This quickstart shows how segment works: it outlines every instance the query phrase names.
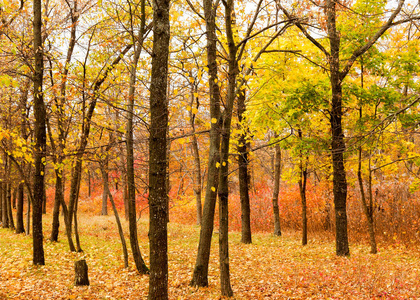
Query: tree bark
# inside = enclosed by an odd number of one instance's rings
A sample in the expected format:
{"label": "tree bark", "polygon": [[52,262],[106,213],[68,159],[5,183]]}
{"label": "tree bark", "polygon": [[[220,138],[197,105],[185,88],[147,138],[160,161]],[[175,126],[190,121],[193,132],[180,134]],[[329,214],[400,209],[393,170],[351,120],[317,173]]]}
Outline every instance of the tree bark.
{"label": "tree bark", "polygon": [[62,173],[58,170],[55,170],[56,174],[55,195],[54,205],[53,212],[53,216],[52,229],[50,239],[53,243],[58,241],[59,227],[60,223],[59,222],[60,206],[62,201],[64,201],[64,198],[62,184],[62,176],[61,174],[57,174],[57,171],[58,172]]}
{"label": "tree bark", "polygon": [[43,242],[42,219],[42,205],[45,187],[44,184],[46,137],[46,114],[43,96],[42,83],[43,85],[43,56],[42,33],[42,11],[41,0],[33,0],[33,6],[34,15],[33,28],[34,43],[33,45],[35,53],[35,64],[33,80],[34,84],[34,102],[35,128],[35,138],[34,161],[35,168],[34,177],[34,185],[33,189],[34,193],[34,198],[32,219],[33,225],[33,265],[45,265]]}
{"label": "tree bark", "polygon": [[213,0],[203,0],[204,10],[206,25],[207,47],[207,57],[209,78],[210,96],[210,115],[211,121],[209,154],[207,184],[203,212],[203,217],[196,261],[193,277],[190,283],[191,286],[197,286],[201,287],[208,286],[208,269],[212,236],[214,223],[214,217],[219,177],[219,171],[216,166],[220,159],[220,129],[221,125],[220,110],[220,90],[216,81],[218,77],[217,74],[217,49],[216,42],[217,42],[215,17],[217,8],[213,6]]}
{"label": "tree bark", "polygon": [[101,162],[100,165],[101,172],[102,176],[103,185],[102,204],[101,216],[102,215],[108,215],[107,205],[108,195],[109,183],[108,164],[108,157],[106,157],[105,160],[105,162]]}
{"label": "tree bark", "polygon": [[127,247],[122,227],[117,208],[116,208],[114,200],[112,195],[109,189],[109,186],[106,186],[107,190],[108,196],[110,200],[112,206],[116,221],[120,238],[123,250],[124,260],[124,267],[127,268],[128,268],[128,254]]}
{"label": "tree bark", "polygon": [[194,159],[194,174],[193,178],[194,184],[194,193],[196,200],[196,207],[197,225],[201,226],[202,222],[202,191],[201,170],[201,166],[198,142],[197,138],[195,134],[195,119],[196,115],[193,111],[194,102],[196,105],[195,109],[199,109],[199,104],[198,97],[194,97],[197,92],[197,85],[192,83],[191,88],[191,100],[190,105],[191,109],[189,113],[190,115],[190,122],[192,130],[193,135],[192,136],[192,140],[191,144],[192,152]]}
{"label": "tree bark", "polygon": [[327,24],[327,28],[331,51],[329,58],[330,72],[330,79],[332,94],[331,108],[330,115],[330,120],[332,136],[331,148],[333,165],[333,189],[335,209],[336,229],[336,254],[340,256],[347,256],[350,254],[348,241],[347,228],[347,214],[346,210],[347,188],[346,174],[344,164],[344,154],[345,148],[344,135],[342,127],[342,119],[343,115],[342,106],[342,80],[340,72],[340,36],[336,27],[336,1],[330,0],[326,1]]}
{"label": "tree bark", "polygon": [[0,184],[1,188],[0,193],[1,193],[2,211],[2,216],[1,214],[2,220],[2,228],[9,228],[8,214],[7,203],[7,197],[6,192],[7,194],[6,187],[7,183],[3,182],[1,183]]}
{"label": "tree bark", "polygon": [[24,188],[23,183],[19,183],[17,191],[17,203],[16,222],[16,233],[19,234],[24,232],[23,212],[24,198]]}
{"label": "tree bark", "polygon": [[[307,245],[307,201],[306,196],[307,176],[308,172],[307,171],[307,158],[305,163],[304,160],[302,150],[300,150],[299,157],[300,160],[299,165],[300,176],[299,181],[299,188],[301,200],[302,214],[302,244],[303,246]],[[302,131],[299,127],[298,132],[298,136],[302,144]]]}
{"label": "tree bark", "polygon": [[[239,158],[238,156],[239,174],[239,188],[240,192],[241,212],[241,242],[247,244],[252,244],[251,225],[250,209],[249,186],[249,182],[250,182],[248,166],[249,165],[248,156],[249,142],[246,141],[246,132],[242,132],[238,140],[239,145],[238,148]],[[245,98],[245,91],[241,89],[241,92],[238,98],[238,119],[239,123],[243,122],[243,115],[246,111]],[[242,124],[244,129],[247,125]]]}
{"label": "tree bark", "polygon": [[[11,183],[9,183],[5,186],[7,186],[6,190],[7,208],[8,218],[9,228],[12,228],[10,229],[15,230],[14,222],[13,217],[12,202]],[[10,178],[10,168],[8,172],[9,173],[8,177]]]}
{"label": "tree bark", "polygon": [[75,286],[89,286],[88,271],[88,267],[86,262],[87,261],[83,259],[75,262]]}
{"label": "tree bark", "polygon": [[170,4],[170,0],[157,0],[153,2],[153,43],[152,66],[150,92],[150,125],[149,148],[149,233],[150,255],[150,268],[149,291],[148,299],[168,299],[168,249],[167,238],[168,204],[167,175],[168,177],[167,159],[168,137],[168,117],[169,113],[168,108],[167,87],[170,28],[169,12]]}
{"label": "tree bark", "polygon": [[280,145],[276,143],[275,148],[275,152],[274,175],[274,184],[272,200],[273,211],[274,223],[274,235],[277,236],[281,236],[281,226],[280,221],[279,206],[278,202],[280,186],[281,170],[281,152]]}
{"label": "tree bark", "polygon": [[136,72],[145,33],[145,1],[141,0],[141,23],[140,32],[138,37],[132,36],[134,48],[134,56],[130,68],[130,82],[127,112],[126,146],[127,155],[127,190],[128,212],[129,230],[131,247],[137,271],[141,274],[148,274],[149,270],[144,261],[141,254],[137,234],[136,202],[136,192],[134,168],[134,158],[133,135],[133,125],[135,97]]}

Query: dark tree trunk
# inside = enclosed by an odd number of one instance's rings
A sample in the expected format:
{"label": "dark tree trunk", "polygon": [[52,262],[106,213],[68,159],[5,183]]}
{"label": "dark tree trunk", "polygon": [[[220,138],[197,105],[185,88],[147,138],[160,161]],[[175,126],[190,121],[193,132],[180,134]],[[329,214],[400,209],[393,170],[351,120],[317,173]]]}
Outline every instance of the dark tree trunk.
{"label": "dark tree trunk", "polygon": [[106,161],[100,164],[101,171],[103,184],[102,204],[101,216],[102,215],[108,215],[107,204],[108,196],[109,182],[108,163],[108,158],[106,158]]}
{"label": "dark tree trunk", "polygon": [[0,183],[1,188],[0,193],[1,193],[2,211],[2,216],[1,214],[2,220],[2,228],[9,228],[8,214],[7,203],[7,192],[6,183],[2,182],[3,183]]}
{"label": "dark tree trunk", "polygon": [[280,216],[279,211],[279,206],[278,202],[280,186],[281,170],[281,152],[280,145],[276,143],[275,148],[275,152],[274,175],[274,184],[272,200],[273,209],[274,225],[274,235],[277,236],[281,236]]}
{"label": "dark tree trunk", "polygon": [[[202,222],[202,191],[201,170],[201,166],[199,150],[197,136],[194,134],[192,136],[192,141],[191,146],[194,159],[194,174],[193,178],[194,184],[194,193],[196,200],[196,207],[197,225],[201,226]],[[196,133],[195,132],[195,120],[196,114],[193,112],[194,102],[196,103],[196,108],[198,111],[199,105],[198,97],[194,97],[197,92],[197,85],[195,84],[191,86],[191,100],[190,105],[192,109],[189,111],[190,117],[190,122],[192,129],[192,133]]]}
{"label": "dark tree trunk", "polygon": [[[303,246],[307,245],[307,201],[306,196],[307,176],[308,172],[307,171],[307,158],[305,163],[303,155],[302,150],[300,150],[299,159],[300,159],[299,166],[300,174],[299,183],[299,188],[301,200],[302,214],[302,244]],[[302,130],[298,128],[298,136],[301,142],[302,142]]]}
{"label": "dark tree trunk", "polygon": [[[241,213],[241,242],[247,244],[252,243],[251,226],[250,209],[249,186],[250,181],[248,167],[249,164],[248,157],[249,142],[247,142],[246,137],[247,137],[246,132],[242,132],[238,140],[239,145],[238,148],[239,158],[238,156],[239,174],[239,187],[240,191]],[[245,91],[242,90],[238,98],[238,119],[239,123],[243,122],[243,115],[246,111],[245,98]],[[247,125],[241,124],[245,129]]]}
{"label": "dark tree trunk", "polygon": [[236,57],[237,48],[233,36],[233,32],[235,24],[235,17],[234,4],[233,0],[228,0],[224,2],[225,8],[225,19],[226,33],[229,49],[228,72],[228,88],[226,96],[226,102],[223,114],[223,122],[221,134],[221,146],[219,184],[219,189],[218,193],[219,201],[219,254],[220,274],[221,292],[222,296],[232,297],[233,293],[230,282],[229,252],[228,237],[228,220],[229,216],[228,211],[229,182],[228,178],[229,174],[229,152],[231,128],[231,124],[234,101],[236,97],[236,77],[238,73],[238,67]]}
{"label": "dark tree trunk", "polygon": [[17,192],[17,203],[16,222],[16,233],[19,234],[24,232],[23,212],[24,198],[24,187],[23,183],[21,183],[18,185]]}
{"label": "dark tree trunk", "polygon": [[[5,186],[7,186],[6,194],[7,204],[7,209],[8,217],[9,229],[10,227],[13,231],[15,229],[13,217],[12,202],[12,195],[11,184],[9,183]],[[10,178],[10,174],[8,177]]]}
{"label": "dark tree trunk", "polygon": [[33,80],[34,84],[34,102],[35,128],[35,135],[34,163],[35,167],[33,192],[34,190],[33,209],[32,219],[33,225],[33,265],[45,265],[43,243],[42,216],[42,205],[44,194],[44,179],[45,165],[44,165],[46,145],[46,114],[43,96],[42,84],[43,82],[43,61],[42,28],[42,11],[41,0],[33,0],[33,7],[34,15],[33,28],[34,42],[33,47],[35,54],[35,64]]}
{"label": "dark tree trunk", "polygon": [[125,171],[123,175],[122,173],[123,181],[123,186],[122,184],[123,192],[124,210],[124,216],[126,221],[128,221],[129,217],[129,212],[128,195],[127,177],[127,175]]}
{"label": "dark tree trunk", "polygon": [[89,167],[88,170],[88,197],[91,197],[92,193],[91,180],[91,173]]}
{"label": "dark tree trunk", "polygon": [[47,202],[46,191],[45,182],[44,184],[43,198],[42,209],[42,213],[45,214],[46,214],[46,206]]}
{"label": "dark tree trunk", "polygon": [[107,190],[108,196],[110,200],[112,206],[116,221],[120,238],[122,244],[124,259],[124,267],[127,268],[128,268],[128,254],[127,247],[121,223],[119,216],[118,211],[116,208],[114,200],[112,195],[110,191],[108,186],[107,185]]}
{"label": "dark tree trunk", "polygon": [[59,222],[60,206],[62,202],[64,199],[62,183],[62,174],[60,170],[56,170],[56,172],[55,196],[53,212],[52,232],[51,233],[50,240],[53,242],[58,242],[59,228],[60,223]]}
{"label": "dark tree trunk", "polygon": [[141,10],[142,12],[140,33],[138,39],[133,36],[134,51],[134,55],[130,70],[130,74],[129,101],[127,109],[127,122],[126,139],[127,161],[127,187],[128,209],[129,230],[131,247],[137,271],[141,274],[148,274],[149,270],[144,261],[141,254],[137,234],[136,202],[136,189],[135,185],[134,162],[133,137],[134,101],[136,77],[136,71],[141,51],[144,36],[145,24],[145,1],[141,0]]}
{"label": "dark tree trunk", "polygon": [[32,202],[30,197],[27,197],[27,206],[26,221],[26,235],[30,235],[31,215],[31,204]]}
{"label": "dark tree trunk", "polygon": [[89,286],[88,271],[88,267],[86,262],[87,261],[83,259],[75,262],[75,286]]}
{"label": "dark tree trunk", "polygon": [[210,96],[210,115],[211,121],[208,169],[206,192],[203,210],[203,216],[196,262],[192,279],[189,285],[203,287],[208,285],[208,269],[212,236],[214,223],[214,217],[219,179],[219,171],[216,166],[220,159],[220,129],[221,125],[220,110],[220,90],[216,81],[218,77],[217,74],[217,50],[216,43],[217,41],[215,20],[216,10],[213,6],[212,0],[203,0],[206,25],[207,47],[207,57],[209,78]]}
{"label": "dark tree trunk", "polygon": [[326,4],[327,22],[327,28],[331,51],[329,59],[330,71],[330,77],[332,96],[330,116],[330,120],[332,136],[331,148],[333,167],[333,189],[335,209],[336,229],[336,254],[340,256],[347,256],[350,254],[348,241],[347,228],[347,214],[346,210],[347,188],[346,174],[344,164],[344,154],[345,148],[344,135],[342,127],[342,119],[343,115],[342,106],[342,77],[340,73],[340,37],[336,27],[336,2],[332,0],[328,0]]}
{"label": "dark tree trunk", "polygon": [[167,233],[168,211],[168,197],[167,182],[168,170],[167,159],[168,137],[168,110],[167,87],[168,66],[170,31],[169,10],[170,0],[157,0],[153,2],[153,43],[152,66],[150,92],[150,118],[149,155],[149,228],[150,260],[150,268],[149,291],[148,299],[168,299],[168,256]]}
{"label": "dark tree trunk", "polygon": [[12,196],[13,194],[12,201],[12,207],[13,209],[17,209],[17,191],[18,193],[17,189],[18,190],[16,187],[14,190],[13,188],[13,192]]}

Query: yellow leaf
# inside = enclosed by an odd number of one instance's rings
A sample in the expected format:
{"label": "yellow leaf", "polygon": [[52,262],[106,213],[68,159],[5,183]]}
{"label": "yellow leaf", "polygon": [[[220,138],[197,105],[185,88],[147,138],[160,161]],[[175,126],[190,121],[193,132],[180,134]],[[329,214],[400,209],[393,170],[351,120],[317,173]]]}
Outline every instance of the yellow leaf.
{"label": "yellow leaf", "polygon": [[211,189],[214,193],[216,190],[216,188],[215,187],[211,187]]}
{"label": "yellow leaf", "polygon": [[216,124],[217,123],[217,119],[216,118],[212,118],[211,121],[211,123]]}
{"label": "yellow leaf", "polygon": [[220,163],[218,161],[216,164],[216,168],[219,168],[220,167]]}
{"label": "yellow leaf", "polygon": [[198,110],[197,108],[192,108],[192,112],[193,114],[197,114]]}

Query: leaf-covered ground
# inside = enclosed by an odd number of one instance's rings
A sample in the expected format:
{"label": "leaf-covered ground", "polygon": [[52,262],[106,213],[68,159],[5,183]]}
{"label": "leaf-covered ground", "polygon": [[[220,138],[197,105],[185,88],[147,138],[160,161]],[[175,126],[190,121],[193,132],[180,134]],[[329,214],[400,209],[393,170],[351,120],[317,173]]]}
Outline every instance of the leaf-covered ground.
{"label": "leaf-covered ground", "polygon": [[[280,238],[267,234],[256,234],[252,245],[241,245],[239,233],[230,233],[230,253],[231,281],[235,299],[420,299],[420,252],[418,248],[379,247],[379,255],[370,255],[368,245],[352,245],[350,258],[335,257],[334,252],[334,243],[313,239],[306,247],[301,247],[298,233],[287,232]],[[124,269],[122,252],[113,217],[81,216],[79,223],[81,228],[81,242],[84,253],[69,253],[66,239],[61,231],[59,243],[49,243],[50,215],[45,218],[45,248],[46,265],[41,267],[32,266],[32,239],[24,235],[17,235],[6,229],[0,229],[0,299],[147,299],[148,277],[137,274],[130,256],[130,269]],[[195,260],[199,231],[199,227],[169,224],[169,290],[170,299],[220,299],[218,275],[218,255],[217,234],[214,239],[209,274],[209,287],[197,289],[189,286]],[[81,258],[86,258],[89,268],[89,277],[91,285],[87,287],[74,287],[74,261]],[[148,264],[147,221],[141,220],[139,224],[140,245],[144,258]]]}

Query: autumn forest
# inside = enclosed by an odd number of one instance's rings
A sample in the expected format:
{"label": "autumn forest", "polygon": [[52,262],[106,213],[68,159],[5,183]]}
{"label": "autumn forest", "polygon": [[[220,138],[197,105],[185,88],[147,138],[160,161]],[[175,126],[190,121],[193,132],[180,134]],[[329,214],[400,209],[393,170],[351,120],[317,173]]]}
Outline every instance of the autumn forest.
{"label": "autumn forest", "polygon": [[0,299],[248,299],[418,299],[420,295],[420,37],[420,2],[411,0],[98,0],[0,0]]}

